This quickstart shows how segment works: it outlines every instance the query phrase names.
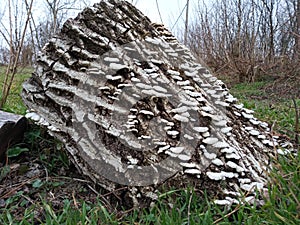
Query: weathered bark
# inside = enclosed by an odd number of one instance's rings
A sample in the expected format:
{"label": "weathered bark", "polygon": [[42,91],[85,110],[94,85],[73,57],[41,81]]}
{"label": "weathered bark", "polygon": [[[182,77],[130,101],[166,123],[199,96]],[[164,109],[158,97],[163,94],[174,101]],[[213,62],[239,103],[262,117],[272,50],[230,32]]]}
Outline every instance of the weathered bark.
{"label": "weathered bark", "polygon": [[23,139],[24,132],[26,131],[27,124],[27,120],[22,116],[17,115],[10,113],[0,111],[0,162],[1,162],[5,159],[5,155],[7,148]]}
{"label": "weathered bark", "polygon": [[108,190],[121,198],[131,199],[133,204],[141,205],[157,198],[157,191],[161,188],[194,186],[198,189],[207,191],[211,198],[221,200],[216,202],[220,204],[229,204],[238,202],[240,193],[248,192],[248,201],[254,198],[256,188],[263,191],[266,185],[270,158],[275,154],[284,152],[281,148],[291,147],[283,140],[272,136],[268,125],[256,119],[251,111],[238,104],[222,82],[212,76],[206,68],[199,64],[187,48],[180,44],[172,34],[161,25],[154,24],[139,11],[127,2],[114,0],[105,0],[85,10],[74,19],[69,19],[64,25],[60,33],[45,46],[38,60],[36,71],[28,82],[24,83],[23,98],[27,106],[36,112],[28,116],[33,117],[38,123],[48,127],[50,133],[65,143],[73,161],[80,171]]}

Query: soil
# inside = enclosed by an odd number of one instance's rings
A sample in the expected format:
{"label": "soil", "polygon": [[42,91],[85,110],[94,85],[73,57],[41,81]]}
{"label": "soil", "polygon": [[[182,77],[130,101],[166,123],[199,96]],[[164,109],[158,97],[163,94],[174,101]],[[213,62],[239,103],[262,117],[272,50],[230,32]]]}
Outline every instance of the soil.
{"label": "soil", "polygon": [[[83,202],[94,204],[100,201],[108,210],[112,211],[112,207],[109,202],[114,193],[106,193],[101,188],[96,186],[90,181],[81,175],[68,159],[66,151],[51,137],[44,132],[39,132],[36,127],[31,127],[26,136],[23,144],[17,146],[30,149],[28,152],[21,153],[18,157],[8,158],[5,164],[0,166],[0,214],[8,211],[17,220],[22,220],[26,210],[34,210],[34,221],[44,221],[45,204],[49,204],[54,211],[61,212],[68,201],[73,209],[79,209]],[[28,136],[34,135],[38,135],[35,140],[28,140]]]}

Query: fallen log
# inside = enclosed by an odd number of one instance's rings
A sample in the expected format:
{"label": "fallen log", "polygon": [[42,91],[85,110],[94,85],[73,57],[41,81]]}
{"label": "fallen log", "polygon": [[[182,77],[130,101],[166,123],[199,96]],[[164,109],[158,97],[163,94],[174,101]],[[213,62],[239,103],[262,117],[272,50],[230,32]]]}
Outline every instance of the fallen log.
{"label": "fallen log", "polygon": [[255,118],[252,111],[245,108],[229,92],[224,83],[215,77],[162,25],[154,24],[138,10],[128,2],[115,0],[106,0],[84,10],[74,19],[69,19],[58,34],[47,43],[37,61],[37,67],[29,81],[25,82],[22,94],[25,104],[34,111],[27,115],[39,124],[48,127],[49,132],[64,143],[74,163],[81,172],[126,202],[132,202],[126,207],[147,205],[158,197],[158,191],[167,188],[184,188],[191,185],[206,192],[217,204],[230,204],[239,202],[243,193],[247,193],[246,201],[251,202],[256,198],[257,190],[265,192],[268,178],[267,173],[270,167],[270,158],[277,154],[289,152],[292,147],[289,142],[273,135],[268,124]]}
{"label": "fallen log", "polygon": [[15,144],[23,139],[24,132],[26,131],[27,124],[27,120],[22,116],[2,111],[0,111],[0,162],[4,162],[6,152],[8,148],[14,144]]}

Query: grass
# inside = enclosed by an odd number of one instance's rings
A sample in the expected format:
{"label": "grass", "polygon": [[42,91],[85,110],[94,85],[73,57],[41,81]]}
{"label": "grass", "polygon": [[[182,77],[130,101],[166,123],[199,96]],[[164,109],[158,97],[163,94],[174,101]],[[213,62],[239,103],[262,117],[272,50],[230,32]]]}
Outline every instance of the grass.
{"label": "grass", "polygon": [[[32,68],[22,68],[15,76],[14,82],[13,82],[10,94],[8,97],[7,102],[4,106],[3,109],[4,111],[13,112],[19,114],[24,115],[26,111],[26,107],[24,105],[20,96],[20,95],[22,88],[21,84],[27,79],[29,78],[32,72]],[[2,98],[2,90],[5,77],[5,72],[6,68],[4,67],[0,67],[0,90],[1,90],[0,94],[0,98]]]}
{"label": "grass", "polygon": [[[282,156],[274,161],[274,167],[270,173],[269,196],[262,207],[258,207],[242,204],[229,208],[223,208],[215,205],[208,201],[204,194],[192,188],[185,190],[170,190],[161,194],[157,202],[147,209],[134,209],[127,211],[114,210],[104,199],[103,193],[94,187],[77,173],[60,143],[50,138],[44,130],[34,126],[27,132],[25,141],[16,147],[10,156],[8,165],[0,168],[0,224],[53,224],[57,225],[64,224],[68,225],[81,224],[121,224],[125,225],[138,224],[148,225],[157,224],[167,225],[200,224],[212,224],[227,225],[236,224],[251,225],[255,224],[278,225],[282,224],[295,225],[300,224],[300,156]],[[263,89],[267,83],[262,81],[252,84],[239,84],[234,86],[231,91],[247,107],[255,110],[258,118],[272,123],[276,121],[275,129],[279,132],[292,135],[294,123],[294,112],[289,99],[275,100],[269,99]],[[17,76],[8,102],[5,106],[5,110],[23,114],[25,112],[25,108],[20,97],[21,84],[30,74],[31,70],[27,69]],[[28,172],[36,171],[34,176],[28,177]],[[2,68],[0,80],[3,81]],[[4,182],[11,182],[10,186]]]}
{"label": "grass", "polygon": [[[13,215],[14,209],[20,207],[27,205],[31,197],[26,197],[26,193],[19,191],[7,200],[8,204],[5,208],[0,210],[0,224],[35,224],[34,221],[40,224],[67,224],[71,225],[76,224],[129,224],[143,224],[147,225],[156,224],[166,225],[199,224],[221,224],[225,225],[236,224],[250,225],[254,224],[291,225],[295,225],[300,224],[299,204],[300,194],[300,175],[299,156],[292,158],[280,158],[277,165],[271,174],[272,181],[269,187],[269,193],[270,197],[263,207],[259,208],[247,205],[240,205],[233,209],[227,209],[221,208],[200,197],[191,187],[189,190],[176,190],[170,191],[161,195],[157,203],[153,205],[151,209],[136,210],[125,213],[113,212],[108,211],[105,204],[99,198],[93,203],[86,201],[81,201],[75,198],[66,198],[62,200],[63,206],[58,209],[48,200],[47,201],[43,195],[46,185],[35,185],[33,188],[35,192],[39,193],[39,198],[28,207],[24,211],[23,215],[18,218]],[[49,180],[47,185],[54,185]],[[36,214],[42,215],[37,219]]]}
{"label": "grass", "polygon": [[[238,98],[240,102],[244,104],[246,108],[253,109],[255,112],[255,116],[261,120],[265,121],[274,126],[274,131],[284,134],[294,139],[295,131],[295,125],[296,121],[295,110],[294,105],[291,99],[278,96],[278,99],[269,98],[268,94],[264,91],[264,87],[269,83],[265,82],[257,82],[249,84],[247,83],[238,84],[232,87],[231,93]],[[300,107],[300,99],[296,99],[297,106]]]}

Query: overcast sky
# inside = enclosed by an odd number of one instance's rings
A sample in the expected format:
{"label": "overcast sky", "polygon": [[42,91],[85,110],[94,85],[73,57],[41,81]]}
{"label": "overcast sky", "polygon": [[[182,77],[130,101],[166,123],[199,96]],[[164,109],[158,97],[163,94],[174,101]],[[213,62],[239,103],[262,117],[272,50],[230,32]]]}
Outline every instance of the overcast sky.
{"label": "overcast sky", "polygon": [[[133,4],[154,22],[162,23],[170,29],[174,27],[174,29],[183,27],[186,15],[185,7],[187,3],[187,0],[126,0]],[[46,4],[40,0],[34,0],[34,2],[40,4],[34,4],[33,11],[34,17],[38,13],[41,17]],[[0,11],[0,16],[4,14],[3,22],[5,23],[8,18],[8,12],[7,8],[8,6],[7,0],[1,0]],[[190,18],[191,20],[194,13],[196,6],[198,0],[189,0]],[[100,2],[102,0],[88,0],[92,4]],[[12,2],[21,2],[24,0],[16,0]],[[77,15],[78,11],[73,13]],[[23,15],[25,19],[25,14],[23,14]],[[161,13],[161,18],[159,17]]]}
{"label": "overcast sky", "polygon": [[[187,0],[126,0],[133,4],[154,22],[163,23],[168,28],[176,35],[176,33],[181,33],[184,29],[184,24],[186,13],[186,8]],[[5,26],[8,27],[8,12],[7,8],[8,6],[6,0],[0,0],[2,4],[0,6],[0,16],[3,15],[2,21]],[[35,20],[39,20],[35,18],[38,15],[43,17],[45,16],[43,11],[45,8],[45,3],[40,0],[36,0],[33,2],[44,3],[42,4],[34,4],[33,13]],[[198,0],[189,0],[190,17],[190,21],[194,20],[193,19],[194,11],[196,7]],[[91,4],[100,2],[100,0],[90,0]],[[22,17],[25,21],[26,15],[27,14],[23,12]],[[79,12],[77,11],[72,13],[74,17]],[[16,0],[12,2],[21,2],[24,0]],[[2,36],[0,36],[0,43],[3,42]],[[161,18],[159,17],[161,13]]]}
{"label": "overcast sky", "polygon": [[[132,3],[147,16],[152,20],[150,21],[161,23],[161,21],[158,10],[159,7],[160,15],[161,13],[163,23],[170,29],[173,27],[180,14],[181,14],[184,9],[185,5],[186,7],[187,0],[157,0],[158,5],[158,9],[157,7],[156,0],[126,0]],[[184,11],[181,17],[178,21],[178,22],[174,28],[182,27],[184,26],[185,16],[186,16],[185,11]],[[190,0],[190,17],[193,15],[192,11],[195,7],[197,0]],[[93,3],[99,2],[99,0],[91,0],[91,2],[95,2]]]}

